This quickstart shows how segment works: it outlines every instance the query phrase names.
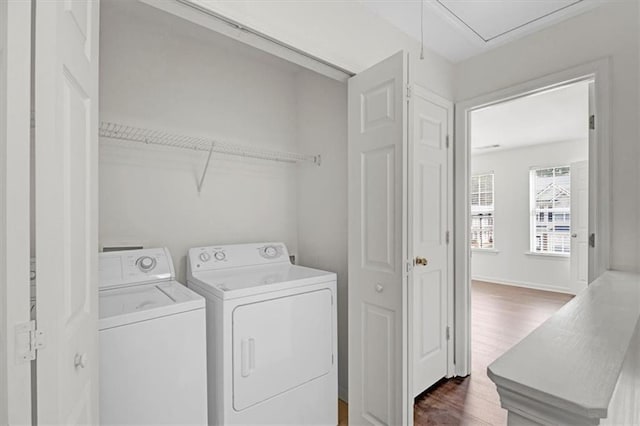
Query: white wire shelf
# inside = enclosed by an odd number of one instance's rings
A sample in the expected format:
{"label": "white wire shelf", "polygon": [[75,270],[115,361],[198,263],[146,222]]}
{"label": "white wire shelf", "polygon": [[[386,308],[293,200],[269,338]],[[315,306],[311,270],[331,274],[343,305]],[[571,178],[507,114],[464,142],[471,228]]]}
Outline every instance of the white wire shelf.
{"label": "white wire shelf", "polygon": [[320,163],[319,156],[299,154],[297,153],[269,150],[251,146],[232,144],[211,139],[174,134],[164,131],[141,128],[109,122],[102,122],[100,126],[100,137],[152,144],[207,152],[212,151],[217,153],[248,157],[260,159],[292,163],[303,162]]}
{"label": "white wire shelf", "polygon": [[207,172],[212,152],[221,154],[239,156],[274,161],[291,163],[308,162],[320,165],[321,159],[320,155],[308,155],[290,152],[270,150],[246,145],[238,145],[206,138],[175,134],[159,130],[147,129],[109,122],[100,122],[99,135],[104,138],[173,147],[177,148],[208,152],[209,153],[204,170],[198,185],[198,192],[200,192]]}

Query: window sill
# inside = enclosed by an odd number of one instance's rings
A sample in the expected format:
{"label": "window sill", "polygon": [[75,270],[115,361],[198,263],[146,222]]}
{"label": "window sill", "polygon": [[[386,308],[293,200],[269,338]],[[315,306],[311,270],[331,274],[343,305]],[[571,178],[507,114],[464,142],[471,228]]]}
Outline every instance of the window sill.
{"label": "window sill", "polygon": [[497,254],[501,251],[494,249],[475,248],[471,248],[472,252],[477,253]]}
{"label": "window sill", "polygon": [[568,259],[570,258],[570,254],[549,253],[543,253],[533,252],[527,251],[529,252],[525,252],[525,255],[530,256],[547,258]]}

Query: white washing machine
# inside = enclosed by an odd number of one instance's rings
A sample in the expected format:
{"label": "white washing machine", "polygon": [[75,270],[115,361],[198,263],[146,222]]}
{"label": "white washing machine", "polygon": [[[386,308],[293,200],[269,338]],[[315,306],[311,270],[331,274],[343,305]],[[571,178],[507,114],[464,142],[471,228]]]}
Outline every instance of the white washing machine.
{"label": "white washing machine", "polygon": [[336,274],[291,264],[286,246],[281,243],[263,243],[192,248],[188,252],[188,286],[207,299],[207,321],[209,417],[210,423],[218,425],[241,424],[337,425],[337,400]]}
{"label": "white washing machine", "polygon": [[99,330],[100,356],[100,425],[158,425],[162,424],[207,425],[206,352],[206,320],[204,299],[175,280],[173,264],[168,250],[160,248],[106,253],[100,253]]}

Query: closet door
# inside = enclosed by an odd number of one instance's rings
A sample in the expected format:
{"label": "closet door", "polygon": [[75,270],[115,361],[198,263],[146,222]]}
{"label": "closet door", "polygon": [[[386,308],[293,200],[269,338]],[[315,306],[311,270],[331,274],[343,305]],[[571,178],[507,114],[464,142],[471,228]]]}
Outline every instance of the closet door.
{"label": "closet door", "polygon": [[453,287],[451,260],[453,256],[449,232],[452,221],[452,165],[453,157],[449,142],[452,126],[453,105],[448,101],[429,92],[417,84],[413,84],[410,105],[411,126],[409,176],[409,204],[410,208],[409,239],[413,254],[413,268],[410,278],[409,296],[411,312],[409,328],[411,341],[413,396],[418,395],[448,374],[449,361],[452,350],[450,338],[451,332],[447,332],[452,311]]}
{"label": "closet door", "polygon": [[348,86],[348,101],[349,229],[348,233],[349,275],[349,423],[353,425],[370,424],[396,425],[412,423],[413,396],[409,394],[409,382],[407,341],[406,260],[406,227],[407,97],[407,53],[400,52],[350,79]]}
{"label": "closet door", "polygon": [[36,199],[35,203],[37,276],[37,322],[39,330],[45,333],[45,347],[39,351],[37,359],[37,415],[39,424],[98,424],[98,352],[97,317],[98,313],[97,222],[98,88],[98,46],[99,0],[67,0],[63,1],[35,0],[35,111]]}
{"label": "closet door", "polygon": [[31,424],[31,372],[29,343],[30,299],[29,259],[30,255],[29,227],[30,163],[30,120],[31,2],[0,1],[0,424]]}
{"label": "closet door", "polygon": [[576,294],[588,286],[589,256],[589,161],[587,161],[575,162],[570,165],[570,185],[571,191],[570,204],[571,232],[570,255],[570,274],[572,289]]}

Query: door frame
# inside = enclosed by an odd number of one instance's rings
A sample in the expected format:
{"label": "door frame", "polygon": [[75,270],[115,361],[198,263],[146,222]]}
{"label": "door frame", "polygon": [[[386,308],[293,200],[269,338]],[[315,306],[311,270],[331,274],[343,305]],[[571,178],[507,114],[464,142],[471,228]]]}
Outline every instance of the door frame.
{"label": "door frame", "polygon": [[19,349],[17,327],[30,322],[30,131],[31,91],[31,2],[0,2],[0,92],[6,95],[0,99],[0,207],[0,424],[32,424],[31,361],[20,358],[18,351],[23,352],[25,340],[21,339]]}
{"label": "door frame", "polygon": [[471,174],[469,114],[474,110],[580,81],[593,80],[595,88],[595,105],[593,111],[596,117],[595,131],[590,132],[589,145],[589,231],[596,234],[596,247],[590,251],[588,281],[591,282],[609,268],[610,239],[601,236],[610,236],[611,199],[610,164],[610,67],[610,58],[601,59],[495,91],[456,104],[454,166],[456,170],[455,193],[455,230],[454,234],[455,248],[455,300],[454,305],[455,313],[454,330],[455,352],[455,368],[457,376],[468,376],[471,372],[471,276],[470,272],[471,254],[469,243],[469,194]]}

